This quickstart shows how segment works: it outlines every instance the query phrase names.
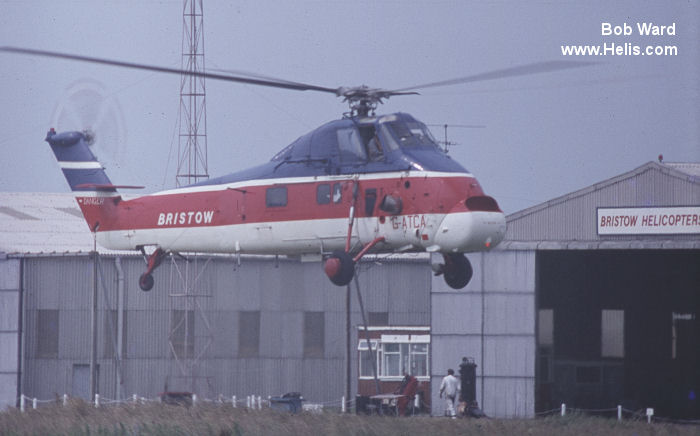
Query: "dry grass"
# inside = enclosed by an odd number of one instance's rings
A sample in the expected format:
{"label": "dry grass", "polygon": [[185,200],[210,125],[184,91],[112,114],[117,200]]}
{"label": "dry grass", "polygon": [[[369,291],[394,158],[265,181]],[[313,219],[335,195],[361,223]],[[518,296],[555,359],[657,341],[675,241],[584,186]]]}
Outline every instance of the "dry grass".
{"label": "dry grass", "polygon": [[700,433],[700,427],[665,424],[649,424],[645,422],[625,421],[578,416],[556,417],[537,419],[484,419],[480,420],[421,417],[401,418],[392,417],[343,415],[333,413],[292,415],[270,410],[249,410],[228,405],[205,404],[190,408],[158,404],[114,406],[95,408],[85,402],[74,400],[67,406],[53,405],[21,413],[17,409],[0,412],[0,435],[243,435],[417,435],[554,435],[696,435]]}

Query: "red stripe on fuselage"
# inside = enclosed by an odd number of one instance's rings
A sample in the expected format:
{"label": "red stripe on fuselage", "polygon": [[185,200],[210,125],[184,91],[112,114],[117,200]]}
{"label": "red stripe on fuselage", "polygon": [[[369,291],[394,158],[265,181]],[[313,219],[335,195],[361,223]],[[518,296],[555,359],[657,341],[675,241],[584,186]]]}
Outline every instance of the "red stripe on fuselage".
{"label": "red stripe on fuselage", "polygon": [[[355,217],[388,216],[379,207],[385,195],[393,195],[401,198],[403,207],[400,215],[458,212],[467,210],[463,201],[470,196],[484,195],[475,178],[468,176],[426,176],[417,176],[377,179],[316,181],[284,183],[285,179],[276,179],[270,185],[239,186],[217,190],[191,191],[184,193],[164,193],[120,201],[108,216],[101,217],[99,231],[166,228],[178,228],[233,225],[237,224],[320,219],[347,218],[352,201],[353,183],[359,183],[359,191],[355,211]],[[287,187],[287,202],[285,206],[267,207],[266,202],[267,189]],[[326,189],[330,189],[330,200],[325,204],[318,204],[317,199],[318,185],[327,185]],[[339,202],[333,202],[333,187],[340,183],[342,196]],[[374,188],[376,199],[371,214],[367,207],[372,196],[367,193]],[[97,208],[92,208],[90,213],[98,213]]]}

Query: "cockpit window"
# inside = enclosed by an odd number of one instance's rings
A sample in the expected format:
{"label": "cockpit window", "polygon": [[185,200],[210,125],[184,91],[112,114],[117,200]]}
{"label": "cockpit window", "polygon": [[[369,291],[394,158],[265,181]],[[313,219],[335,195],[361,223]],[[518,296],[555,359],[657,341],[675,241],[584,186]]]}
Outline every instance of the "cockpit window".
{"label": "cockpit window", "polygon": [[383,159],[384,154],[381,143],[375,129],[374,125],[359,126],[360,135],[368,153],[370,160],[375,161]]}
{"label": "cockpit window", "polygon": [[291,154],[293,148],[296,143],[295,141],[294,143],[290,144],[273,156],[272,161],[279,161],[288,158]]}
{"label": "cockpit window", "polygon": [[346,128],[342,129],[337,129],[337,136],[341,162],[367,161],[367,155],[360,137],[359,132],[356,128]]}
{"label": "cockpit window", "polygon": [[381,124],[379,130],[379,134],[381,138],[382,143],[386,145],[389,150],[398,150],[399,146],[394,138],[392,133],[392,129],[389,128],[387,124]]}
{"label": "cockpit window", "polygon": [[399,121],[396,121],[383,124],[391,131],[401,147],[426,146],[437,147],[436,141],[428,129],[424,124],[417,121],[411,121],[407,122]]}

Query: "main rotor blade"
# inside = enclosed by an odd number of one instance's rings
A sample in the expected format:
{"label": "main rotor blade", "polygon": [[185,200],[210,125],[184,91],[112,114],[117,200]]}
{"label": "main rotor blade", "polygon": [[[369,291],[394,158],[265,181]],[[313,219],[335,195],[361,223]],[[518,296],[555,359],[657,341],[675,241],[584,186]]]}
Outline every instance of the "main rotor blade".
{"label": "main rotor blade", "polygon": [[284,84],[303,86],[310,86],[301,82],[297,82],[252,72],[241,70],[224,69],[216,68],[206,68],[210,75],[213,71],[213,73],[221,73],[226,75],[230,75],[254,79],[258,79],[277,83]]}
{"label": "main rotor blade", "polygon": [[400,92],[412,90],[453,85],[481,81],[544,73],[567,69],[589,66],[596,64],[595,62],[576,61],[562,60],[558,61],[547,61],[528,64],[472,75],[464,77],[412,86],[391,91],[394,92]]}
{"label": "main rotor blade", "polygon": [[126,68],[182,75],[218,80],[243,83],[263,86],[305,91],[309,90],[336,94],[337,89],[295,82],[283,81],[279,81],[272,79],[245,77],[240,75],[230,74],[190,71],[174,68],[156,66],[120,61],[77,55],[49,51],[10,47],[0,47],[0,52],[4,52],[56,58],[108,65]]}

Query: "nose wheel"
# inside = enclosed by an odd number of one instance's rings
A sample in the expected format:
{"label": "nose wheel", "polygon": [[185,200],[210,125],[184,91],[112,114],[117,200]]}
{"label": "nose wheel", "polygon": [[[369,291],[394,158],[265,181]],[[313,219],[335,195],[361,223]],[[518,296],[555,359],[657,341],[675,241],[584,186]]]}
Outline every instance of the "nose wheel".
{"label": "nose wheel", "polygon": [[442,274],[447,285],[454,289],[462,289],[468,284],[472,277],[473,271],[471,264],[463,253],[445,253],[443,256],[445,263],[441,267],[437,275]]}

